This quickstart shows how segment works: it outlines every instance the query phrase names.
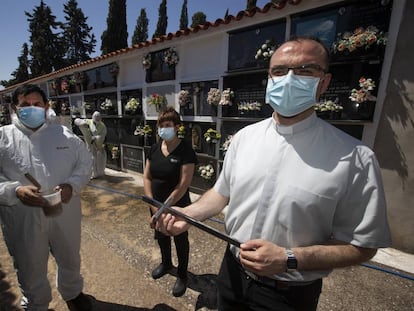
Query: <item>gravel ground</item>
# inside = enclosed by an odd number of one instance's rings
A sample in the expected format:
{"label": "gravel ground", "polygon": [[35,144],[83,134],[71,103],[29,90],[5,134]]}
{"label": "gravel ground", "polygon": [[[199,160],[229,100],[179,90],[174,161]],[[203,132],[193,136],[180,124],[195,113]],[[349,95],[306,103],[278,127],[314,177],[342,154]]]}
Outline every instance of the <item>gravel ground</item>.
{"label": "gravel ground", "polygon": [[[150,272],[159,262],[159,250],[149,225],[149,214],[148,205],[131,197],[142,195],[142,182],[138,174],[124,174],[116,172],[108,175],[104,178],[92,180],[82,193],[83,204],[82,249],[82,271],[85,281],[84,292],[94,296],[94,310],[104,311],[111,310],[216,310],[215,280],[226,245],[224,242],[196,228],[190,228],[190,244],[189,287],[184,296],[179,298],[172,297],[171,291],[175,281],[175,271],[157,280],[152,280]],[[373,311],[414,311],[414,281],[363,266],[355,266],[336,270],[324,281],[323,290],[320,300],[318,311],[356,310]],[[19,310],[16,306],[21,297],[9,255],[1,238],[0,245],[0,311]],[[49,306],[57,311],[68,310],[54,287],[55,272],[53,259],[50,259],[50,277],[53,293],[53,300]],[[220,223],[208,221],[207,224],[220,230],[224,229]],[[393,271],[400,272],[391,268],[374,263],[369,263]],[[174,264],[176,257],[173,249]]]}

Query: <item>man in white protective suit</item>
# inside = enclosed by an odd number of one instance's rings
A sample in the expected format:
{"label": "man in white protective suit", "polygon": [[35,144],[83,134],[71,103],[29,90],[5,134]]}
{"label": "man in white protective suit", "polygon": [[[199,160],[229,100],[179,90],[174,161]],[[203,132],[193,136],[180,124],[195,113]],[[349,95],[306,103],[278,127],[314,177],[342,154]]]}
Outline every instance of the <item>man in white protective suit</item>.
{"label": "man in white protective suit", "polygon": [[82,133],[85,142],[88,148],[92,155],[93,161],[92,178],[95,178],[106,175],[104,171],[106,166],[107,157],[104,145],[105,138],[107,133],[107,129],[105,125],[102,121],[100,112],[96,111],[92,114],[92,119],[81,119],[79,118],[75,119],[74,124],[79,127],[79,128]]}
{"label": "man in white protective suit", "polygon": [[[52,298],[50,286],[47,275],[49,253],[54,256],[57,266],[57,288],[70,310],[92,310],[92,301],[90,296],[83,294],[83,279],[80,272],[81,206],[80,191],[90,179],[92,161],[91,156],[81,139],[64,126],[47,122],[46,119],[48,106],[46,96],[42,89],[35,85],[27,84],[16,89],[13,95],[13,107],[12,124],[0,127],[0,218],[4,238],[15,267],[23,297],[21,303],[23,309],[33,311],[46,311]],[[48,217],[45,211],[50,205],[42,195],[46,190],[59,191],[61,196],[61,213]]]}

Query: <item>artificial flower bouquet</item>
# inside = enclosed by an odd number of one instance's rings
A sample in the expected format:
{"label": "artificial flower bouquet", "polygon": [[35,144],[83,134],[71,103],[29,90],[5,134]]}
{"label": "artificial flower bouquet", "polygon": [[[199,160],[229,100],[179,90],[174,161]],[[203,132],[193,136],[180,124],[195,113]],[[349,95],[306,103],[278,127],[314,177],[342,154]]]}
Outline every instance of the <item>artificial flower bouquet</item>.
{"label": "artificial flower bouquet", "polygon": [[262,105],[260,102],[256,101],[242,101],[238,103],[238,110],[241,111],[260,111],[262,106]]}
{"label": "artificial flower bouquet", "polygon": [[211,180],[214,176],[215,171],[213,167],[213,165],[209,164],[205,165],[203,165],[199,166],[198,171],[201,177],[206,180]]}
{"label": "artificial flower bouquet", "polygon": [[325,100],[325,101],[315,104],[314,109],[317,112],[339,112],[343,110],[343,106],[339,105],[337,102],[330,100]]}
{"label": "artificial flower bouquet", "polygon": [[113,109],[113,105],[112,101],[108,98],[106,98],[100,105],[100,109],[103,110],[108,110]]}
{"label": "artificial flower bouquet", "polygon": [[179,126],[177,133],[177,137],[181,139],[184,139],[185,138],[186,130],[185,126],[184,125],[180,125],[182,126]]}
{"label": "artificial flower bouquet", "polygon": [[137,136],[151,136],[153,131],[152,128],[148,125],[144,125],[146,126],[137,126],[134,132],[134,135]]}
{"label": "artificial flower bouquet", "polygon": [[191,100],[189,91],[187,90],[181,90],[178,95],[178,101],[180,106],[186,106],[186,105],[190,104]]}
{"label": "artificial flower bouquet", "polygon": [[219,89],[215,88],[210,88],[210,89],[207,95],[207,100],[208,104],[213,105],[217,105],[220,103],[221,97],[221,93]]}
{"label": "artificial flower bouquet", "polygon": [[149,105],[153,105],[157,107],[158,108],[162,105],[163,105],[165,100],[163,96],[156,93],[153,93],[148,97],[147,102]]}
{"label": "artificial flower bouquet", "polygon": [[219,103],[219,105],[232,105],[232,101],[233,101],[235,95],[233,91],[229,88],[228,88],[221,93],[221,97]]}
{"label": "artificial flower bouquet", "polygon": [[179,60],[178,54],[177,53],[174,48],[170,48],[163,52],[163,60],[165,64],[170,67],[174,67],[178,64]]}
{"label": "artificial flower bouquet", "polygon": [[210,128],[204,133],[204,137],[206,142],[215,144],[216,143],[220,140],[221,136],[221,135],[218,131],[211,128]]}
{"label": "artificial flower bouquet", "polygon": [[144,69],[147,70],[151,68],[151,55],[152,54],[148,53],[144,55],[142,59],[142,64]]}
{"label": "artificial flower bouquet", "polygon": [[137,109],[139,105],[139,101],[137,99],[133,98],[131,98],[127,103],[125,106],[125,111],[128,112],[133,112],[137,110],[135,109]]}
{"label": "artificial flower bouquet", "polygon": [[233,138],[233,135],[228,135],[222,145],[221,148],[223,151],[223,152],[224,157],[230,145]]}
{"label": "artificial flower bouquet", "polygon": [[368,101],[375,101],[376,97],[371,94],[371,91],[373,91],[375,87],[375,82],[370,78],[361,77],[358,82],[359,82],[359,85],[360,89],[352,89],[349,98],[354,102],[358,103],[362,103]]}
{"label": "artificial flower bouquet", "polygon": [[387,45],[387,33],[380,31],[374,26],[369,26],[366,28],[360,27],[356,28],[353,32],[346,32],[343,34],[339,34],[339,37],[336,42],[333,43],[332,49],[334,53],[338,53],[346,51],[353,52],[358,49],[363,48],[368,49],[374,45]]}
{"label": "artificial flower bouquet", "polygon": [[257,51],[255,57],[256,60],[264,60],[266,61],[270,59],[274,52],[276,48],[276,46],[277,45],[273,44],[272,40],[266,40],[264,44],[262,44],[260,48]]}

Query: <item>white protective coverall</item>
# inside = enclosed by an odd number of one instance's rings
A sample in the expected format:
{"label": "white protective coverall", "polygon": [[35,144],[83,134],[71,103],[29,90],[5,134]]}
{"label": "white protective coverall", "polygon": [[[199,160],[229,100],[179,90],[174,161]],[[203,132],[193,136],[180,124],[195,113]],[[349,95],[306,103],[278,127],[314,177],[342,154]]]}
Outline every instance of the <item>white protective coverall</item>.
{"label": "white protective coverall", "polygon": [[[15,266],[19,283],[23,296],[23,301],[27,301],[27,309],[33,311],[45,311],[52,298],[50,285],[47,276],[48,260],[49,252],[53,254],[57,265],[57,287],[62,297],[66,301],[75,298],[83,289],[83,279],[80,273],[81,202],[80,197],[81,188],[90,180],[92,161],[90,154],[82,140],[65,127],[57,124],[44,124],[34,132],[28,129],[14,116],[12,124],[0,127],[0,218],[5,241]],[[17,187],[30,184],[23,174],[29,173],[42,185],[41,190],[52,189],[63,182],[72,185],[72,196],[69,202],[63,205],[63,211],[60,215],[53,217],[45,217],[42,208],[24,205],[15,195]]]}
{"label": "white protective coverall", "polygon": [[107,160],[107,156],[104,143],[107,132],[107,129],[105,125],[101,120],[100,112],[95,111],[92,116],[92,119],[82,119],[78,118],[74,120],[74,124],[79,127],[80,131],[81,131],[88,149],[91,153],[93,159],[92,178],[96,178],[105,175],[105,169]]}

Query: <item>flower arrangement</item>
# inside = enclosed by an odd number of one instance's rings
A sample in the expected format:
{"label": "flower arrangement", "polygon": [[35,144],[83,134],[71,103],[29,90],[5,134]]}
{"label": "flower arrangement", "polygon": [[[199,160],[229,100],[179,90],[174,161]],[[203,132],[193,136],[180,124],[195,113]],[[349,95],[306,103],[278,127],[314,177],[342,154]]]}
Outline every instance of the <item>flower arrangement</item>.
{"label": "flower arrangement", "polygon": [[100,105],[101,110],[108,110],[113,108],[113,104],[111,100],[108,98],[106,98]]}
{"label": "flower arrangement", "polygon": [[221,148],[223,150],[223,154],[225,155],[230,145],[233,138],[233,135],[228,135],[222,145]]}
{"label": "flower arrangement", "polygon": [[345,32],[343,35],[339,34],[336,42],[334,42],[332,48],[334,53],[346,51],[352,52],[360,48],[365,47],[366,50],[374,44],[381,45],[387,45],[387,33],[381,32],[374,26],[369,26],[366,28],[360,27],[354,30],[353,33],[349,32]]}
{"label": "flower arrangement", "polygon": [[153,105],[157,107],[158,108],[162,105],[163,105],[165,100],[163,96],[156,93],[153,93],[148,97],[147,102],[149,105]]}
{"label": "flower arrangement", "polygon": [[178,101],[180,106],[185,106],[191,103],[191,100],[189,91],[185,90],[181,90],[178,95]]}
{"label": "flower arrangement", "polygon": [[368,101],[375,101],[376,97],[371,94],[371,91],[374,90],[375,86],[375,82],[370,78],[367,79],[363,77],[362,77],[358,80],[360,89],[352,89],[349,98],[354,102],[360,103]]}
{"label": "flower arrangement", "polygon": [[144,125],[146,126],[137,126],[134,132],[134,135],[137,136],[151,136],[153,131],[152,128],[148,125]]}
{"label": "flower arrangement", "polygon": [[339,105],[336,101],[328,100],[324,100],[326,101],[315,104],[314,109],[317,112],[339,112],[343,110],[343,106]]}
{"label": "flower arrangement", "polygon": [[232,100],[233,100],[235,95],[233,91],[229,88],[228,88],[221,93],[221,97],[219,103],[219,105],[232,105]]}
{"label": "flower arrangement", "polygon": [[68,93],[70,88],[70,84],[68,79],[67,78],[63,78],[61,81],[60,86],[61,92],[66,93]]}
{"label": "flower arrangement", "polygon": [[114,160],[119,158],[119,147],[117,146],[112,146],[111,149],[111,155],[113,160]]}
{"label": "flower arrangement", "polygon": [[210,89],[207,96],[207,100],[208,104],[213,105],[218,105],[220,102],[221,98],[221,94],[219,89],[215,88],[210,88]]}
{"label": "flower arrangement", "polygon": [[151,55],[152,54],[148,53],[144,55],[142,59],[142,64],[144,69],[147,70],[151,68]]}
{"label": "flower arrangement", "polygon": [[184,125],[180,125],[182,126],[179,126],[177,133],[177,137],[181,139],[184,139],[185,137],[186,129]]}
{"label": "flower arrangement", "polygon": [[212,165],[210,164],[206,164],[208,165],[203,165],[199,166],[198,171],[201,177],[206,180],[210,180],[213,178],[215,171]]}
{"label": "flower arrangement", "polygon": [[137,99],[133,98],[131,98],[127,103],[125,106],[125,111],[130,112],[135,112],[139,105],[139,101]]}
{"label": "flower arrangement", "polygon": [[262,106],[263,105],[259,102],[255,101],[250,102],[248,101],[241,101],[243,102],[238,103],[238,110],[241,111],[260,111]]}
{"label": "flower arrangement", "polygon": [[215,144],[216,143],[218,142],[221,137],[221,134],[217,131],[211,128],[210,128],[204,133],[204,137],[206,141],[206,142]]}
{"label": "flower arrangement", "polygon": [[273,54],[276,48],[276,45],[272,43],[272,40],[266,40],[264,44],[257,50],[255,57],[256,60],[269,60]]}
{"label": "flower arrangement", "polygon": [[174,67],[178,64],[179,60],[178,54],[177,53],[174,48],[170,48],[163,52],[163,60],[165,64],[170,67]]}
{"label": "flower arrangement", "polygon": [[119,65],[115,62],[111,63],[108,69],[110,74],[114,77],[118,75],[119,71]]}

